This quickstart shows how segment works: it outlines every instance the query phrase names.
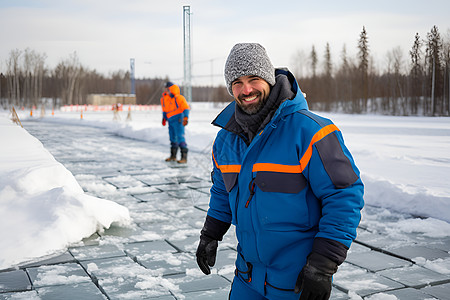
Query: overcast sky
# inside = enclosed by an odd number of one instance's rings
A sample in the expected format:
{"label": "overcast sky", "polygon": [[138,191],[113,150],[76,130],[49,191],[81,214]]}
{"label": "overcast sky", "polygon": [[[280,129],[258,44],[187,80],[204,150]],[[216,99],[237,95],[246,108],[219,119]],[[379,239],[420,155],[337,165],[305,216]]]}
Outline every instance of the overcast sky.
{"label": "overcast sky", "polygon": [[400,46],[406,61],[417,31],[424,40],[434,25],[438,26],[442,37],[447,37],[450,26],[450,0],[419,0],[336,1],[266,0],[256,1],[234,0],[193,0],[189,1],[169,0],[0,0],[0,72],[4,72],[10,51],[14,49],[24,50],[28,48],[47,55],[46,66],[53,69],[59,61],[66,59],[76,51],[82,65],[106,75],[116,70],[129,70],[130,58],[135,58],[136,77],[167,77],[180,84],[183,77],[183,5],[191,5],[193,84],[223,84],[223,68],[226,57],[234,44],[240,42],[259,42],[265,47],[275,66],[286,66],[293,70],[307,63],[306,59],[314,44],[320,62],[323,58],[326,42],[330,44],[333,62],[338,65],[340,53],[345,44],[348,55],[353,56],[357,53],[357,41],[364,25],[368,34],[370,51],[378,65],[382,68],[388,51]]}

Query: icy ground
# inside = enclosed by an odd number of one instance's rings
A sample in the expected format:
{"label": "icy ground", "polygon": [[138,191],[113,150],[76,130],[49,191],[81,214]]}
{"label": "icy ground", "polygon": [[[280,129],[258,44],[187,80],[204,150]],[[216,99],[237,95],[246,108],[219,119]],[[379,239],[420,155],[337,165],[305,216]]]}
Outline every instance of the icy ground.
{"label": "icy ground", "polygon": [[[353,265],[364,264],[369,245],[409,258],[415,265],[396,265],[398,271],[411,272],[417,268],[430,270],[448,279],[450,275],[449,245],[450,241],[450,185],[447,180],[450,168],[450,118],[432,118],[341,115],[321,113],[333,120],[342,131],[347,144],[359,166],[366,189],[365,199],[367,203],[358,236],[359,242],[351,249],[350,264],[344,264],[336,276],[336,282],[349,291],[348,295],[355,299],[364,294],[363,289],[383,289],[380,282]],[[73,175],[57,162],[41,144],[24,130],[9,121],[8,111],[0,114],[0,196],[0,239],[7,242],[0,244],[0,268],[6,268],[42,255],[61,250],[102,228],[107,228],[114,224],[124,224],[136,222],[137,215],[128,216],[128,210],[106,199],[115,199],[116,189],[110,186],[97,183],[88,175]],[[30,118],[27,112],[18,112],[22,122],[35,121],[54,127],[69,124],[77,125],[78,131],[88,131],[92,127],[117,135],[144,141],[160,146],[162,152],[151,159],[164,159],[168,145],[167,128],[161,127],[161,111],[132,112],[129,121],[126,110],[120,114],[121,121],[113,121],[113,112],[84,112],[82,120],[79,112],[55,112],[55,116],[36,117]],[[187,140],[192,153],[205,161],[204,168],[210,168],[210,147],[217,131],[209,123],[221,109],[194,103],[187,131]],[[404,249],[412,246],[426,248],[440,249],[439,255],[431,255],[428,250],[416,252]],[[97,147],[99,156],[105,150],[114,150],[115,144],[103,144],[99,139]],[[129,153],[136,158],[141,155],[142,165],[146,164],[149,157],[142,153]],[[368,265],[365,269],[381,272],[378,265]],[[78,153],[78,158],[95,156],[95,153]],[[138,193],[142,187],[135,186],[133,193]],[[35,235],[41,229],[45,229],[45,234]],[[374,294],[371,299],[397,299],[393,298],[378,298]],[[78,181],[89,193],[83,193]],[[85,202],[95,203],[97,207],[88,206]],[[434,279],[417,272],[430,281]],[[366,280],[354,281],[355,276]],[[402,276],[389,273],[387,277]],[[396,262],[387,262],[380,258],[382,263],[387,264]],[[65,132],[60,132],[62,141]]]}

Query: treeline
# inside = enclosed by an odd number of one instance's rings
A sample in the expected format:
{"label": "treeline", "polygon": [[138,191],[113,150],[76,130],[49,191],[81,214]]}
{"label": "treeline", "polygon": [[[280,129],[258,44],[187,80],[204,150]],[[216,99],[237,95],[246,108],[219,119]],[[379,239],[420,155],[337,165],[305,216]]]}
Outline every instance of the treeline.
{"label": "treeline", "polygon": [[[160,98],[164,88],[165,83],[170,79],[166,78],[164,79],[136,79],[136,96],[138,104],[160,104]],[[232,97],[228,93],[228,92],[225,86],[214,87],[210,86],[192,86],[192,101],[199,102],[224,102],[231,101]],[[183,94],[183,88],[179,82],[173,82],[179,85]]]}
{"label": "treeline", "polygon": [[75,52],[66,59],[59,62],[55,69],[49,70],[44,67],[46,55],[38,53],[31,49],[27,49],[23,51],[16,49],[10,52],[10,55],[5,64],[7,70],[1,70],[0,79],[0,98],[2,107],[6,108],[12,105],[27,108],[40,105],[43,98],[53,100],[53,106],[77,104],[86,104],[87,94],[96,93],[125,93],[129,87],[129,73],[123,71],[119,71],[112,74],[107,78],[95,71],[89,70],[80,63]]}
{"label": "treeline", "polygon": [[[370,52],[369,35],[364,26],[359,37],[356,57],[349,57],[345,45],[341,52],[338,64],[334,64],[329,43],[325,46],[323,58],[319,59],[318,53],[314,45],[307,56],[301,51],[295,56],[292,70],[295,74],[302,90],[306,94],[310,108],[314,110],[337,111],[349,113],[378,113],[396,115],[450,116],[450,37],[442,38],[437,27],[433,26],[424,39],[416,34],[411,43],[411,47],[406,57],[400,48],[395,48],[386,55],[384,70],[379,70]],[[53,70],[45,68],[46,55],[30,49],[20,50],[16,49],[12,51],[0,70],[0,104],[5,110],[13,105],[17,107],[30,107],[40,105],[43,100],[51,101],[53,106],[86,104],[88,94],[129,94],[131,90],[130,72],[118,71],[106,76],[89,69],[81,64],[75,52],[66,59],[61,60]],[[159,104],[160,98],[164,85],[168,78],[135,79],[135,91],[138,104]],[[224,86],[216,87],[198,86],[192,88],[193,101],[224,102],[232,99]]]}
{"label": "treeline", "polygon": [[360,35],[357,46],[357,56],[354,58],[348,57],[345,45],[341,53],[339,68],[334,69],[329,44],[326,44],[322,61],[320,61],[314,45],[307,58],[301,52],[297,57],[299,65],[307,63],[307,70],[297,68],[296,76],[299,80],[301,89],[307,94],[307,98],[310,108],[315,110],[338,111],[349,113],[378,113],[394,115],[450,116],[450,35],[443,39],[435,25],[423,40],[417,33],[412,41],[408,56],[404,57],[400,48],[395,48],[385,56],[386,64],[384,70],[380,72],[376,67],[370,53],[368,34],[364,26]]}
{"label": "treeline", "polygon": [[[82,105],[87,104],[88,94],[129,94],[131,90],[131,84],[130,71],[118,71],[106,76],[99,73],[94,70],[90,70],[81,64],[75,51],[66,59],[61,60],[53,70],[44,68],[46,56],[29,49],[22,51],[15,48],[10,54],[4,65],[6,66],[5,70],[0,69],[0,105],[4,110],[12,106],[28,108],[40,106],[43,101],[50,102],[54,108],[64,105]],[[152,79],[135,79],[135,91],[137,104],[159,104],[161,95],[168,78],[156,78]],[[227,101],[230,97],[224,87],[193,87],[192,95],[195,101],[215,101],[220,102]]]}

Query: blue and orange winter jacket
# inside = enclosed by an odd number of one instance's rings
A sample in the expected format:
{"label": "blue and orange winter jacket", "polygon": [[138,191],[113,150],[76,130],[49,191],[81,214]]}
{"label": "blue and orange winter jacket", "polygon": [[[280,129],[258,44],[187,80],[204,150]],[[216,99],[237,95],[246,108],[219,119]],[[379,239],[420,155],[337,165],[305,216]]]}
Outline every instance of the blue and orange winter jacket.
{"label": "blue and orange winter jacket", "polygon": [[317,116],[308,110],[307,103],[293,75],[287,71],[277,70],[277,73],[286,73],[296,94],[294,99],[284,101],[264,129],[249,143],[236,124],[234,117],[235,102],[233,102],[224,109],[212,123],[222,128],[218,133],[214,143],[212,156],[213,166],[211,196],[208,215],[218,220],[235,225],[238,242],[238,255],[236,263],[237,273],[263,295],[269,289],[293,291],[297,277],[306,262],[307,255],[311,252],[314,240],[320,238],[338,242],[348,248],[356,236],[356,229],[360,221],[360,211],[363,206],[363,185],[352,157],[345,145],[340,131],[330,120]]}
{"label": "blue and orange winter jacket", "polygon": [[163,114],[163,118],[170,121],[170,118],[174,116],[181,115],[181,117],[189,117],[189,112],[190,108],[184,96],[180,95],[180,88],[175,84],[169,87],[169,92],[164,92],[161,98],[161,103]]}

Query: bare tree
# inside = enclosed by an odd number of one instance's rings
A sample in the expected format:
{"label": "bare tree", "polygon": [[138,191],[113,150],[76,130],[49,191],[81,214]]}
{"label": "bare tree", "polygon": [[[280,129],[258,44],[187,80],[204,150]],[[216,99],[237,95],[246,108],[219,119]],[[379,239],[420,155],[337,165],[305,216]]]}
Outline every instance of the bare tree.
{"label": "bare tree", "polygon": [[32,107],[37,106],[41,98],[42,90],[42,81],[44,70],[44,66],[46,55],[37,53],[33,50],[26,48],[23,54],[22,72],[22,93],[24,101],[26,106]]}
{"label": "bare tree", "polygon": [[21,97],[20,92],[20,72],[19,59],[23,51],[16,49],[10,52],[9,58],[7,62],[7,72],[8,82],[9,94],[10,104],[17,106],[21,105],[20,101]]}
{"label": "bare tree", "polygon": [[55,70],[55,75],[58,79],[59,83],[59,90],[60,96],[63,104],[71,105],[77,103],[74,103],[74,92],[77,80],[81,70],[81,66],[76,52],[74,52],[69,58],[60,62],[57,66]]}
{"label": "bare tree", "polygon": [[317,92],[317,68],[318,62],[317,53],[313,44],[309,57],[309,59],[311,71],[311,76],[308,76],[308,80],[305,80],[304,83],[305,90],[308,96],[309,104],[310,102],[310,107],[314,109],[317,108],[321,101],[321,99],[317,99],[320,97]]}
{"label": "bare tree", "polygon": [[352,78],[353,73],[352,71],[354,68],[353,64],[347,54],[346,46],[344,43],[340,56],[341,60],[341,64],[339,68],[336,73],[336,87],[338,95],[338,99],[342,105],[345,112],[350,112],[351,110],[348,104],[352,102],[354,93],[353,92],[354,87],[353,84],[353,76]]}
{"label": "bare tree", "polygon": [[292,57],[291,61],[291,65],[293,66],[292,72],[296,75],[297,78],[301,78],[307,76],[308,67],[307,64],[307,56],[303,50],[299,50],[295,52],[295,53]]}
{"label": "bare tree", "polygon": [[32,99],[33,103],[37,104],[37,102],[42,98],[43,79],[45,71],[45,66],[46,54],[40,54],[36,53],[34,59],[33,72],[34,78],[32,86],[33,86],[32,95]]}

